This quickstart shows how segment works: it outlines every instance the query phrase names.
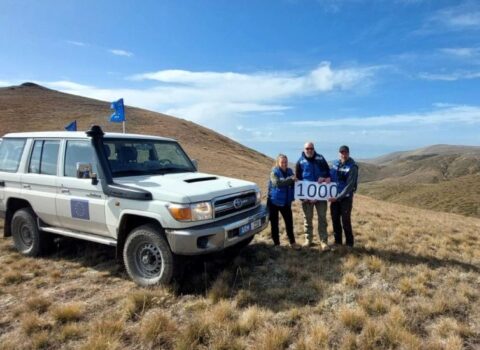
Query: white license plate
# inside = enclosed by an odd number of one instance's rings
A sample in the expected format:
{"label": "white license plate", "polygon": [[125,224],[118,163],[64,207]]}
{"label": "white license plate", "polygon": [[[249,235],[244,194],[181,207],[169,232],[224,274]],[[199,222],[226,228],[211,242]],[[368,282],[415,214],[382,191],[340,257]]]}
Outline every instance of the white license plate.
{"label": "white license plate", "polygon": [[239,228],[239,236],[241,236],[261,226],[261,220],[259,219],[257,220],[252,222],[248,224],[244,225]]}

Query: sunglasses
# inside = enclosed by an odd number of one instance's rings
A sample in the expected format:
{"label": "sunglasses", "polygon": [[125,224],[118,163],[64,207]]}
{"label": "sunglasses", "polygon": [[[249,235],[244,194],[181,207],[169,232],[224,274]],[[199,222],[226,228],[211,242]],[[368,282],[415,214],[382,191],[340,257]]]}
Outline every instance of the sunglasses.
{"label": "sunglasses", "polygon": [[347,154],[350,152],[346,151],[340,151],[341,154]]}
{"label": "sunglasses", "polygon": [[308,147],[304,149],[308,151],[309,150],[314,150],[314,148],[313,148]]}

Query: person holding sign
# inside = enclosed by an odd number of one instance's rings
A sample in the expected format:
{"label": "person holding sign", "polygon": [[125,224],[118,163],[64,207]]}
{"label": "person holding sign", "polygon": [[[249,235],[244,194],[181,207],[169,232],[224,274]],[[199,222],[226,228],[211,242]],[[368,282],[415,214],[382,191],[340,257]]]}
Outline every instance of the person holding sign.
{"label": "person holding sign", "polygon": [[335,244],[342,245],[342,224],[346,239],[346,245],[350,247],[354,246],[354,240],[351,223],[351,213],[353,205],[353,197],[357,187],[358,167],[354,160],[349,157],[349,147],[344,145],[339,148],[339,159],[333,162],[331,170],[331,178],[337,185],[338,192],[337,196],[329,199],[331,215],[333,225],[335,240]]}
{"label": "person holding sign", "polygon": [[294,199],[293,186],[296,179],[293,173],[292,169],[288,168],[288,160],[286,156],[282,154],[278,154],[276,161],[275,166],[272,170],[270,176],[268,200],[269,204],[269,214],[271,226],[271,233],[274,244],[276,246],[280,245],[279,234],[279,211],[282,215],[285,223],[287,234],[291,247],[296,250],[300,248],[296,243],[293,228],[293,218],[291,204]]}
{"label": "person holding sign", "polygon": [[[313,142],[308,142],[304,144],[304,149],[296,165],[296,176],[298,180],[303,180],[321,183],[330,183],[330,169],[328,164],[322,155],[316,153]],[[321,201],[313,200],[302,200],[302,206],[304,217],[305,246],[311,246],[313,239],[313,227],[312,223],[314,214],[314,208],[316,209],[318,222],[318,231],[320,239],[321,249],[324,251],[329,250],[328,244],[327,225],[326,215],[327,209],[327,204],[326,200]]]}

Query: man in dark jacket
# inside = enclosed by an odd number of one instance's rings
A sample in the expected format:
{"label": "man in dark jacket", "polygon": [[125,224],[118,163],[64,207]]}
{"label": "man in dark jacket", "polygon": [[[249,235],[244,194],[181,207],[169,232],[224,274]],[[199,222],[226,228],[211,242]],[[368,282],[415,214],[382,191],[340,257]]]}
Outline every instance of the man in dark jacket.
{"label": "man in dark jacket", "polygon": [[[322,155],[315,152],[314,145],[312,142],[307,142],[304,146],[304,150],[296,165],[296,178],[299,180],[311,181],[321,183],[323,182],[330,183],[330,170],[328,164]],[[321,249],[325,251],[328,250],[327,219],[326,221],[327,201],[317,201],[303,200],[302,203],[304,218],[305,246],[309,246],[312,245],[313,237],[313,227],[312,223],[314,214],[313,210],[316,209],[318,222],[318,231],[320,238]]]}
{"label": "man in dark jacket", "polygon": [[328,200],[331,202],[330,208],[333,227],[335,234],[335,244],[342,245],[342,224],[345,234],[347,246],[353,247],[354,240],[351,223],[351,213],[353,205],[353,201],[354,193],[357,189],[358,167],[354,160],[349,157],[349,147],[344,145],[339,148],[339,160],[335,160],[332,165],[331,172],[331,178],[337,185],[338,193],[336,197]]}

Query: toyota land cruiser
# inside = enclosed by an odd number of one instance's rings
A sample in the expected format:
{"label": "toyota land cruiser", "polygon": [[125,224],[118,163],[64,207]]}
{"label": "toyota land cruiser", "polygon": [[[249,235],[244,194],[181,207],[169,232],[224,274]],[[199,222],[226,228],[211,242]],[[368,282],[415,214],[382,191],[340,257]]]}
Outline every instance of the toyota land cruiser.
{"label": "toyota land cruiser", "polygon": [[223,250],[230,247],[247,245],[255,235],[267,226],[267,212],[261,200],[259,188],[252,182],[197,172],[196,162],[191,160],[175,140],[166,138],[131,134],[104,133],[100,127],[94,125],[88,132],[47,132],[13,133],[5,135],[0,146],[0,212],[5,219],[4,237],[12,236],[16,249],[26,256],[36,256],[44,253],[55,235],[71,237],[114,246],[118,256],[122,257],[128,274],[138,284],[144,286],[169,283],[178,268],[176,256],[204,254]]}

